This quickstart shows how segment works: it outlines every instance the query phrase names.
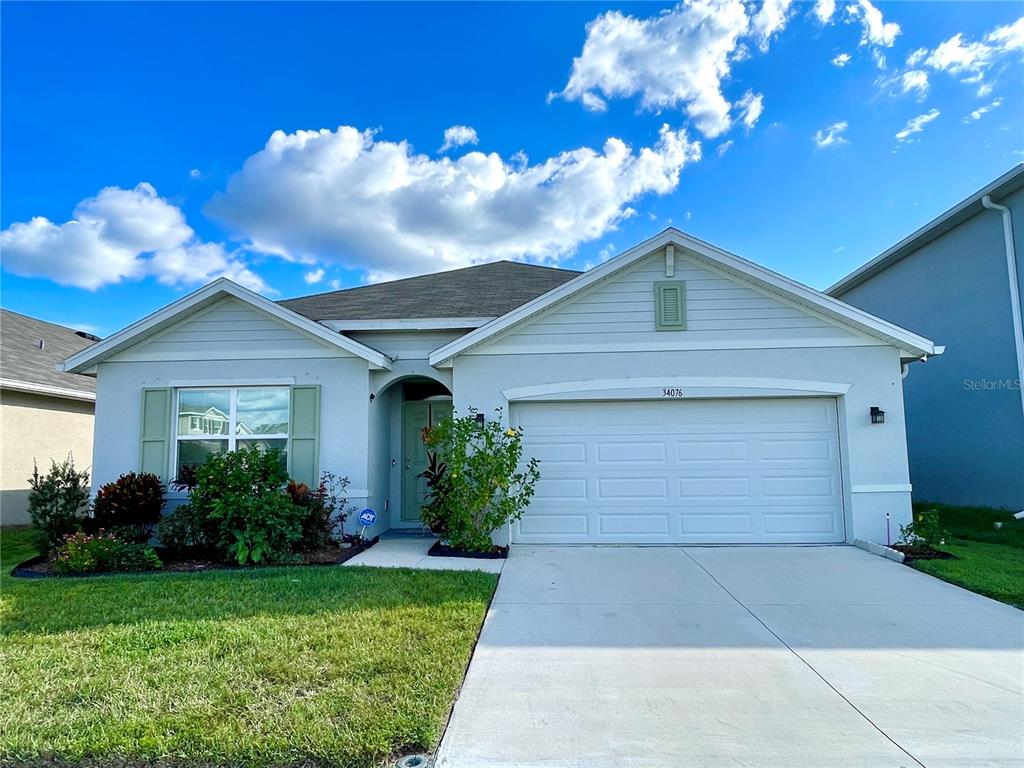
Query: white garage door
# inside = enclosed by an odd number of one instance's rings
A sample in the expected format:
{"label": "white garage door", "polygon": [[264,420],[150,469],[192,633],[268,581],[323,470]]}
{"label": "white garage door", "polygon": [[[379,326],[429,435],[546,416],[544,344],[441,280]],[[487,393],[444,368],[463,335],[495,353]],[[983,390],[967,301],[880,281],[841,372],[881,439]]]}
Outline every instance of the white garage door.
{"label": "white garage door", "polygon": [[515,404],[511,421],[525,429],[525,455],[540,458],[541,479],[529,510],[514,528],[513,541],[526,543],[817,543],[843,541],[844,533],[836,400],[825,398],[560,402]]}

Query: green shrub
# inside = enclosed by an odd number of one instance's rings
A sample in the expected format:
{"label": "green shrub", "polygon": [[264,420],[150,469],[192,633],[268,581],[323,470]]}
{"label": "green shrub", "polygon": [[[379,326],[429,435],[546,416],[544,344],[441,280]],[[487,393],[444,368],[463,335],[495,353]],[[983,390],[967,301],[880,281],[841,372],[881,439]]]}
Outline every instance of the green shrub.
{"label": "green shrub", "polygon": [[52,562],[53,570],[59,574],[102,572],[124,572],[152,570],[162,568],[162,563],[153,549],[142,544],[121,541],[113,534],[101,530],[95,534],[79,533],[69,534],[55,552]]}
{"label": "green shrub", "polygon": [[183,504],[162,517],[156,529],[159,545],[175,558],[180,559],[208,554],[211,548],[210,538],[191,504]]}
{"label": "green shrub", "polygon": [[284,491],[287,475],[279,451],[261,451],[255,448],[243,448],[235,451],[211,456],[196,472],[196,483],[191,496],[192,511],[202,530],[209,532],[210,543],[222,558],[236,560],[239,564],[286,561],[302,536],[302,523],[306,513],[303,508],[293,503]]}
{"label": "green shrub", "polygon": [[900,527],[900,539],[898,543],[908,546],[918,546],[925,545],[933,549],[945,544],[950,534],[945,530],[940,522],[938,511],[934,509],[915,511],[911,523]]}
{"label": "green shrub", "polygon": [[74,466],[73,458],[70,454],[61,464],[51,460],[51,470],[44,476],[40,476],[38,467],[34,465],[32,477],[28,479],[31,488],[28,498],[28,509],[34,529],[33,542],[40,553],[46,555],[61,544],[65,536],[80,530],[82,520],[90,495],[88,471],[78,472]]}
{"label": "green shrub", "polygon": [[304,510],[301,526],[302,532],[299,542],[299,549],[307,552],[317,551],[344,539],[344,523],[354,508],[348,504],[346,494],[350,482],[347,477],[339,477],[330,472],[324,472],[316,489],[311,489],[304,483],[300,483],[290,480],[286,488],[286,493],[292,502]]}
{"label": "green shrub", "polygon": [[445,419],[428,432],[426,443],[436,454],[436,459],[446,465],[444,493],[432,494],[429,504],[436,505],[429,514],[444,525],[448,541],[454,547],[472,551],[489,551],[492,546],[491,534],[500,527],[519,519],[526,510],[540,476],[538,459],[530,458],[521,468],[522,450],[522,430],[501,427],[501,409],[497,409],[497,419],[480,425],[476,419],[477,411],[471,408],[467,416]]}
{"label": "green shrub", "polygon": [[88,527],[116,532],[121,538],[142,542],[148,541],[152,526],[159,522],[165,502],[164,498],[165,488],[157,475],[148,473],[137,474],[133,472],[120,476],[116,481],[106,484],[99,489],[94,500],[92,517],[87,521]]}

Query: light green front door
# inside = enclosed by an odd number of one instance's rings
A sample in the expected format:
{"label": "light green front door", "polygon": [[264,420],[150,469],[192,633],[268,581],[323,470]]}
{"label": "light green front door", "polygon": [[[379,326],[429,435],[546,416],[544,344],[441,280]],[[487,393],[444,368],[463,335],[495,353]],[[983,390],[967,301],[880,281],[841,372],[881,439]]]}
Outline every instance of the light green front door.
{"label": "light green front door", "polygon": [[413,401],[404,403],[402,437],[403,441],[402,500],[402,520],[406,522],[418,522],[420,518],[420,511],[427,493],[426,480],[419,476],[427,467],[428,463],[426,446],[423,441],[425,430],[452,414],[453,406],[451,401]]}

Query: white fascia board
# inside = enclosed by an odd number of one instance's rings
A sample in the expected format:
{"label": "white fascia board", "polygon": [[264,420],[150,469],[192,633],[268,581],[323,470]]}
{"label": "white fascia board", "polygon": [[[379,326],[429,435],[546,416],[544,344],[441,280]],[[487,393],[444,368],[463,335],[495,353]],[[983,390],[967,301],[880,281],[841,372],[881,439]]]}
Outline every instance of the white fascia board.
{"label": "white fascia board", "polygon": [[936,354],[934,345],[931,341],[768,269],[685,234],[673,227],[657,235],[477,329],[433,351],[428,358],[431,365],[442,366],[459,354],[530,318],[538,313],[607,278],[653,252],[670,244],[684,249],[683,256],[696,257],[758,287],[821,312],[838,324],[879,338],[916,358]]}
{"label": "white fascia board", "polygon": [[211,283],[159,310],[70,357],[55,367],[60,371],[77,373],[135,344],[221,298],[231,296],[333,346],[341,348],[380,368],[390,370],[392,360],[382,353],[328,328],[263,297],[225,278],[219,278]]}
{"label": "white fascia board", "polygon": [[324,320],[320,323],[335,331],[343,332],[349,331],[388,330],[435,330],[458,329],[475,329],[495,319],[494,317],[461,317],[457,318],[431,318],[355,320]]}
{"label": "white fascia board", "polygon": [[96,397],[95,392],[53,386],[49,385],[6,379],[0,379],[0,389],[4,389],[48,396],[85,401],[95,401]]}

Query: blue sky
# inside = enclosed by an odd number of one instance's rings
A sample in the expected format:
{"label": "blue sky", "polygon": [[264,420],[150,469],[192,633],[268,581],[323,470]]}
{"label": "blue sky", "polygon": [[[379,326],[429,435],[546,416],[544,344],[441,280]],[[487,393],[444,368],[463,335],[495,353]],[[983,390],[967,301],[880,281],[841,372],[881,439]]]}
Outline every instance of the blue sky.
{"label": "blue sky", "polygon": [[[2,4],[2,302],[6,308],[108,334],[224,273],[277,299],[504,257],[582,268],[672,225],[820,289],[1022,160],[1024,23],[1019,2],[897,3],[757,3],[703,0],[692,4],[171,4],[6,3]],[[450,127],[454,138],[477,139],[439,151]]]}

